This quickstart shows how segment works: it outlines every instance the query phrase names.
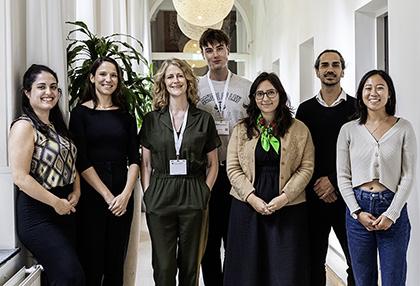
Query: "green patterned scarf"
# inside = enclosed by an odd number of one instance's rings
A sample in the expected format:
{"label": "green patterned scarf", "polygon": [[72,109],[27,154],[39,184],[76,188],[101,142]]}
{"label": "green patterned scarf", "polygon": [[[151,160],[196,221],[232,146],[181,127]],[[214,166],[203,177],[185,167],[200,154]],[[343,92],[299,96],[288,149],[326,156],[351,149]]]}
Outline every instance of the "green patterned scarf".
{"label": "green patterned scarf", "polygon": [[274,130],[276,127],[274,122],[270,122],[267,127],[266,120],[262,117],[261,113],[257,118],[256,123],[261,135],[261,144],[263,149],[267,152],[269,151],[271,145],[277,154],[279,154],[280,142],[274,135]]}

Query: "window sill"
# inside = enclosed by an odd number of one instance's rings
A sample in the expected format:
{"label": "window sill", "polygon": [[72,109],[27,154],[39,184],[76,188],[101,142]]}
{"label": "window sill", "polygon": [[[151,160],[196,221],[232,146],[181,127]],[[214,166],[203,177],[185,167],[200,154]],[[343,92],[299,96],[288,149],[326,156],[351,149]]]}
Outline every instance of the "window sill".
{"label": "window sill", "polygon": [[19,253],[20,249],[21,248],[16,248],[14,249],[0,249],[0,267],[2,266],[8,261],[12,258]]}

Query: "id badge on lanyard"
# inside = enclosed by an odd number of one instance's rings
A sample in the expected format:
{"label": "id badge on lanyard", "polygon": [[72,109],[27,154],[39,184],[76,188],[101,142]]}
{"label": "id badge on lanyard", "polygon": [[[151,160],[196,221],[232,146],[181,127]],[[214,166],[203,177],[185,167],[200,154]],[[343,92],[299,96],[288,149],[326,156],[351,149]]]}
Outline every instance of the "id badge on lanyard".
{"label": "id badge on lanyard", "polygon": [[185,131],[187,121],[188,111],[188,106],[185,112],[184,117],[179,136],[178,135],[176,131],[174,122],[172,114],[170,110],[169,111],[171,118],[172,123],[176,155],[177,159],[175,160],[169,160],[169,171],[170,175],[187,175],[187,160],[185,159],[179,159],[181,146],[183,140],[183,136]]}
{"label": "id badge on lanyard", "polygon": [[216,120],[215,123],[218,135],[229,135],[229,121],[223,120]]}
{"label": "id badge on lanyard", "polygon": [[179,159],[175,160],[170,160],[169,162],[170,166],[170,175],[187,175],[187,160],[183,159]]}
{"label": "id badge on lanyard", "polygon": [[229,121],[224,119],[224,109],[226,105],[226,102],[231,75],[231,71],[229,69],[228,71],[228,75],[225,84],[221,103],[219,104],[213,84],[210,78],[210,72],[208,72],[207,77],[208,82],[213,98],[216,107],[218,111],[220,116],[219,117],[215,122],[218,135],[229,135]]}

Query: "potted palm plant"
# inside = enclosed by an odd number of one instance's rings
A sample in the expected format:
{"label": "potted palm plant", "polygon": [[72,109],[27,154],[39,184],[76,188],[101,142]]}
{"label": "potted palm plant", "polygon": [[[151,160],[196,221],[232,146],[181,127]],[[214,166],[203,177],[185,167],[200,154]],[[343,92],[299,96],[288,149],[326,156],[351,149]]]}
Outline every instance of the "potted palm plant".
{"label": "potted palm plant", "polygon": [[[123,75],[122,91],[128,104],[129,112],[135,116],[140,127],[144,114],[152,110],[152,103],[151,88],[153,83],[152,78],[153,69],[141,52],[144,49],[142,43],[137,39],[129,35],[117,33],[108,36],[100,37],[92,33],[88,28],[86,24],[80,21],[74,22],[65,22],[76,27],[68,33],[67,40],[70,42],[67,47],[67,69],[69,81],[70,108],[74,107],[80,99],[86,87],[85,82],[92,64],[97,58],[106,56],[111,57],[118,61],[122,69]],[[133,67],[146,66],[147,74],[142,74]],[[77,32],[82,34],[82,38],[74,36]],[[131,39],[132,45],[122,39]]]}

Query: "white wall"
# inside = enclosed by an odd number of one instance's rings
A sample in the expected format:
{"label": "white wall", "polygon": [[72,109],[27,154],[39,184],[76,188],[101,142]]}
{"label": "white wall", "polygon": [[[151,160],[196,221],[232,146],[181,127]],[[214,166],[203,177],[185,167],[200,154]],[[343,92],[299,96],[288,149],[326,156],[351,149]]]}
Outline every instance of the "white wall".
{"label": "white wall", "polygon": [[[299,45],[312,37],[314,38],[314,58],[325,48],[338,49],[343,55],[347,64],[342,85],[349,94],[354,94],[356,86],[356,53],[364,53],[360,50],[356,50],[355,21],[355,11],[373,1],[366,0],[320,0],[316,1],[306,0],[272,0],[260,1],[254,0],[253,7],[255,12],[253,27],[254,43],[251,56],[254,73],[264,70],[270,70],[272,62],[276,59],[281,58],[280,71],[280,78],[292,100],[294,107],[298,107],[300,90],[299,75]],[[420,142],[420,113],[417,109],[420,105],[420,96],[417,90],[418,70],[420,61],[420,0],[407,0],[403,2],[399,1],[388,1],[390,73],[394,80],[396,85],[398,100],[397,115],[408,119],[412,122],[417,133],[418,142]],[[408,278],[407,285],[417,285],[420,271],[420,204],[417,192],[420,188],[420,182],[416,181],[408,203],[412,227],[412,234],[408,256]],[[375,58],[369,64],[363,67],[364,71],[374,68]],[[319,84],[316,80],[313,93],[319,89]],[[420,170],[420,163],[418,163],[417,174]],[[375,4],[387,1],[377,0]]]}
{"label": "white wall", "polygon": [[[35,63],[48,65],[57,72],[61,86],[65,88],[66,77],[64,21],[64,14],[71,11],[71,1],[66,2],[53,0],[40,0],[36,1],[26,0],[1,0],[0,37],[2,45],[0,49],[0,66],[4,69],[2,73],[3,77],[0,82],[0,125],[0,185],[2,189],[0,193],[1,210],[0,221],[1,232],[0,237],[0,248],[14,248],[17,243],[14,230],[14,211],[13,188],[7,155],[7,144],[9,128],[12,121],[20,112],[20,88],[23,74],[28,66]],[[67,100],[61,100],[61,106],[63,110],[67,110]]]}
{"label": "white wall", "polygon": [[[416,0],[406,0],[403,5],[393,1],[388,2],[390,33],[390,73],[395,82],[398,98],[397,113],[413,122],[412,123],[416,132],[418,145],[420,144],[420,111],[419,113],[420,99],[419,92],[417,92],[417,84],[419,80],[418,71],[420,64],[420,1]],[[408,204],[412,228],[412,235],[410,244],[408,261],[409,261],[408,281],[407,285],[419,285],[420,271],[420,216],[419,212],[420,208],[419,196],[420,186],[420,180],[417,179]],[[416,174],[418,175],[420,171],[420,161],[418,158],[417,170]],[[420,149],[418,146],[418,154],[420,154]]]}
{"label": "white wall", "polygon": [[[312,37],[314,38],[314,59],[323,49],[332,48],[339,50],[346,60],[347,67],[342,85],[349,94],[354,94],[354,68],[355,64],[354,35],[354,9],[366,1],[340,0],[320,0],[316,1],[302,0],[289,1],[285,0],[266,0],[264,5],[258,1],[253,1],[254,15],[253,32],[254,44],[251,53],[254,76],[260,71],[270,69],[272,61],[278,58],[281,59],[280,73],[282,82],[291,99],[293,107],[297,107],[299,103],[300,86],[299,77],[299,46]],[[319,88],[319,83],[316,79],[314,86],[314,94]]]}

